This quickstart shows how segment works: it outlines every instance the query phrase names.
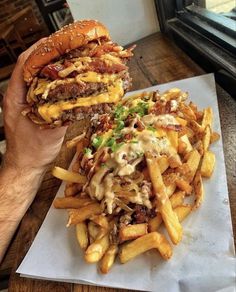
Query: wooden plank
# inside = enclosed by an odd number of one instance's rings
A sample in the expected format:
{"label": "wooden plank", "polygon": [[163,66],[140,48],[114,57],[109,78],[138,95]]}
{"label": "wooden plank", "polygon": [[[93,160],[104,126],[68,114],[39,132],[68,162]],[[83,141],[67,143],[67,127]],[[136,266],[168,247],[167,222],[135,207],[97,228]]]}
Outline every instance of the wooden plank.
{"label": "wooden plank", "polygon": [[[164,37],[159,32],[136,43],[138,46],[135,51],[135,57],[130,63],[130,70],[133,81],[133,86],[132,90],[144,88],[153,85],[198,75],[204,73],[198,66],[169,40]],[[22,291],[26,292],[73,291],[75,292],[126,291],[124,290],[73,284],[52,282],[21,278],[15,272],[28,250],[36,234],[44,219],[52,201],[60,184],[60,181],[52,177],[49,170],[48,171],[35,200],[21,222],[15,241],[17,241],[14,256],[14,267],[12,271],[9,286],[9,292]],[[236,151],[234,147],[236,134],[234,113],[236,109],[236,103],[223,91],[218,89],[219,101],[219,106],[221,114],[222,127],[224,128],[224,141],[226,162],[231,205],[232,217],[234,228],[236,232],[236,196],[234,179],[235,171],[234,158],[236,155]],[[54,164],[67,168],[73,156],[73,151],[67,150],[63,145],[62,149]],[[66,139],[67,140],[78,134],[81,127],[78,122],[70,127],[67,134]]]}

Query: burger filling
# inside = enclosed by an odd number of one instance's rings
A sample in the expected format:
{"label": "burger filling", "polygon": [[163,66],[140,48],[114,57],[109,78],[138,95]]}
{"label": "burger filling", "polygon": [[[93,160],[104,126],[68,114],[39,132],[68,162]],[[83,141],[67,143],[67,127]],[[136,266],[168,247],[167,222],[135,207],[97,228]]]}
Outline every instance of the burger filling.
{"label": "burger filling", "polygon": [[53,63],[46,66],[41,70],[39,76],[34,78],[28,91],[27,100],[30,104],[32,109],[30,113],[35,115],[38,119],[48,123],[60,120],[63,122],[82,118],[81,112],[89,113],[98,112],[101,104],[101,109],[105,109],[104,104],[112,104],[118,102],[125,92],[130,88],[131,82],[126,64],[132,54],[133,47],[125,49],[109,41],[100,39],[90,42],[84,46],[69,52]]}

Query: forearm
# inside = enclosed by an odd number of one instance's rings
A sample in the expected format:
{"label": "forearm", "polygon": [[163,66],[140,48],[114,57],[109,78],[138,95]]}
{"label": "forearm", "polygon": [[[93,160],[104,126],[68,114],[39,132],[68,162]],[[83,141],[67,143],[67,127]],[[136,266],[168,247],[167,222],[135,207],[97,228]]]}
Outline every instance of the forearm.
{"label": "forearm", "polygon": [[24,215],[26,211],[32,202],[38,189],[45,171],[42,169],[33,169],[23,170],[25,169],[18,170],[10,165],[10,167],[4,166],[0,171],[0,263],[12,237],[20,221]]}

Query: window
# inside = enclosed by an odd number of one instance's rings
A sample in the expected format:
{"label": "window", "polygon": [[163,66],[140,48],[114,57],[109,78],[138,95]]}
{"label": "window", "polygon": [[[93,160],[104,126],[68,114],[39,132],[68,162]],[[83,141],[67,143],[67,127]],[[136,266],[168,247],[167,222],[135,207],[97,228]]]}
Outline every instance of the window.
{"label": "window", "polygon": [[236,93],[236,15],[235,0],[184,0],[155,0],[161,31],[172,37],[174,41],[200,65],[208,72],[215,72],[216,79],[220,85],[226,89],[234,97]]}

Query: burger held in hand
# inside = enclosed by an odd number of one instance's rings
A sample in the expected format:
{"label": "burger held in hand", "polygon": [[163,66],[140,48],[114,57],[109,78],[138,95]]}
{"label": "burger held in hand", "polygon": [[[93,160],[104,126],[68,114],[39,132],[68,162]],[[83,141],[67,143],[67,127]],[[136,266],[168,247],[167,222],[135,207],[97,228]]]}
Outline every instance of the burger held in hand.
{"label": "burger held in hand", "polygon": [[23,114],[27,115],[33,122],[44,127],[53,127],[65,125],[71,122],[92,116],[96,113],[100,113],[109,112],[112,105],[117,103],[131,86],[131,81],[126,64],[132,55],[133,46],[127,49],[125,49],[111,41],[108,30],[100,23],[94,20],[84,20],[75,22],[63,28],[45,39],[29,56],[24,65],[24,79],[27,83],[28,91],[26,99],[29,106],[24,110]]}

